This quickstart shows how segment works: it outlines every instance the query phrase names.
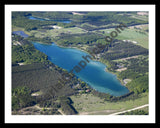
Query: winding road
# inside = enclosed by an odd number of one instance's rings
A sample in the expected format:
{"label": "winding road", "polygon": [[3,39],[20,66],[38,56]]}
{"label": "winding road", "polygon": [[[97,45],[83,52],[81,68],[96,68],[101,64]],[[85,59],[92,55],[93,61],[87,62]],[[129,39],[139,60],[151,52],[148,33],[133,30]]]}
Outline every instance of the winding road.
{"label": "winding road", "polygon": [[149,104],[146,104],[135,108],[123,111],[110,114],[108,115],[117,115],[123,113],[128,112],[139,109],[149,106]]}

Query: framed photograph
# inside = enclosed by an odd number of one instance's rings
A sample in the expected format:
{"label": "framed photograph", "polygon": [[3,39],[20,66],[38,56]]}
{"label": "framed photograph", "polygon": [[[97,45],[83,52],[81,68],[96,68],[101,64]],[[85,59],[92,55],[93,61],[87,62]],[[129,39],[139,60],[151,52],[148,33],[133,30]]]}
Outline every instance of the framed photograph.
{"label": "framed photograph", "polygon": [[155,123],[155,5],[5,5],[5,122],[8,123]]}

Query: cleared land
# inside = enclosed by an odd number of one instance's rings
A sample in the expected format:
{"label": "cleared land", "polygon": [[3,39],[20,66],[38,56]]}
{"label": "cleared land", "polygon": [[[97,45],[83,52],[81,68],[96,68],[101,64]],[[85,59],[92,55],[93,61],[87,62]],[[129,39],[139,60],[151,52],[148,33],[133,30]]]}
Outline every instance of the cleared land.
{"label": "cleared land", "polygon": [[[149,40],[148,37],[148,33],[143,30],[144,29],[143,26],[146,27],[146,24],[145,26],[143,25],[142,24],[142,29],[138,28],[140,29],[134,29],[133,27],[131,28],[124,29],[124,30],[120,32],[122,33],[118,33],[118,37],[117,35],[116,39],[123,40],[127,40],[136,41],[137,43],[137,45],[141,45],[143,47],[148,49],[148,44]],[[104,31],[106,36],[110,36],[110,34],[113,30],[114,31],[116,30],[114,28],[110,29],[103,29],[99,31]]]}
{"label": "cleared land", "polygon": [[78,111],[80,115],[106,115],[117,112],[124,111],[130,109],[146,104],[148,104],[148,95],[147,93],[143,93],[140,98],[134,100],[130,100],[118,102],[112,102],[104,101],[104,100],[97,97],[92,94],[85,94],[74,96],[69,97],[72,99],[74,108]]}
{"label": "cleared land", "polygon": [[80,28],[76,27],[73,27],[69,28],[62,28],[58,29],[44,30],[45,29],[39,30],[33,30],[31,31],[31,35],[33,35],[38,38],[48,37],[53,38],[57,37],[55,36],[60,36],[60,35],[65,33],[70,34],[74,34],[85,33],[86,31]]}
{"label": "cleared land", "polygon": [[116,115],[128,112],[132,111],[143,108],[149,106],[149,104],[146,104],[132,109],[131,109],[120,112],[109,114],[112,115]]}

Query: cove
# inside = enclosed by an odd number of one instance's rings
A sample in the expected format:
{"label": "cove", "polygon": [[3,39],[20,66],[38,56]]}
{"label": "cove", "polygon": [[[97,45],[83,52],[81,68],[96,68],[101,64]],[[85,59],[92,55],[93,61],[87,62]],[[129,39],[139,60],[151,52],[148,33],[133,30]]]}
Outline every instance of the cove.
{"label": "cove", "polygon": [[[74,72],[73,73],[79,78],[88,84],[89,84],[89,86],[96,90],[100,92],[109,93],[110,95],[117,96],[125,95],[125,94],[129,93],[129,91],[126,87],[122,85],[115,75],[111,73],[105,71],[106,65],[100,62],[92,60],[89,60],[89,63],[79,72],[78,73]],[[71,71],[81,60],[85,60],[81,57],[84,56],[89,55],[89,54],[80,50],[73,48],[66,48],[57,46],[55,43],[52,43],[52,45],[48,45],[42,44],[35,42],[33,42],[34,47],[47,55],[49,60],[60,67],[61,67],[67,70],[67,71]]]}

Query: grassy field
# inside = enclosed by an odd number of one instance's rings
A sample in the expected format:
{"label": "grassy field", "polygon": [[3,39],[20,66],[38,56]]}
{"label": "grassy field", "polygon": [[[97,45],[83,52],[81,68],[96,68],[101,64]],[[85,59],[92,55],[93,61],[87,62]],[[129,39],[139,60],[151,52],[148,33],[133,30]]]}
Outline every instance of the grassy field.
{"label": "grassy field", "polygon": [[[33,35],[38,38],[49,37],[53,39],[57,36],[63,33],[74,34],[86,33],[87,31],[81,28],[76,27],[66,28],[55,29],[47,30],[44,29],[40,30],[41,29],[37,30],[33,30],[29,32],[28,31],[24,31],[24,29],[19,27],[14,27],[13,26],[12,31],[23,31],[27,34],[29,35]],[[125,40],[129,40],[138,42],[137,44],[142,46],[143,47],[148,49],[148,44],[149,40],[148,38],[148,34],[145,30],[149,27],[145,25],[143,27],[143,24],[140,30],[140,28],[138,29],[133,28],[135,27],[125,29],[119,33],[118,32],[118,37],[117,35],[116,39]],[[103,34],[106,36],[110,36],[110,33],[116,29],[113,28],[111,29],[103,29],[99,30],[102,31],[106,32]],[[94,30],[93,32],[95,32]]]}
{"label": "grassy field", "polygon": [[148,95],[147,93],[143,93],[140,98],[133,100],[124,101],[118,102],[111,102],[105,101],[102,99],[91,94],[86,94],[74,96],[69,97],[72,99],[74,108],[78,111],[80,115],[86,114],[102,115],[100,114],[105,115],[110,114],[114,112],[117,112],[127,110],[136,107],[146,104],[148,104]]}
{"label": "grassy field", "polygon": [[60,34],[62,33],[75,34],[81,33],[85,33],[86,31],[80,28],[76,27],[73,27],[69,28],[62,28],[58,29],[44,30],[45,29],[39,30],[33,30],[31,31],[32,35],[36,35],[34,36],[38,38],[47,37],[54,38]]}
{"label": "grassy field", "polygon": [[[117,35],[116,39],[123,40],[129,40],[138,42],[137,44],[142,46],[143,47],[148,49],[148,44],[149,40],[148,38],[148,34],[146,31],[145,33],[143,29],[142,31],[132,28],[126,28],[128,29],[123,29],[125,30],[121,31],[121,33],[118,33],[118,37]],[[106,36],[110,36],[110,33],[113,31],[115,31],[114,27],[113,29],[104,29],[100,31],[104,31]]]}

